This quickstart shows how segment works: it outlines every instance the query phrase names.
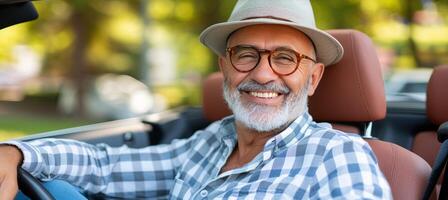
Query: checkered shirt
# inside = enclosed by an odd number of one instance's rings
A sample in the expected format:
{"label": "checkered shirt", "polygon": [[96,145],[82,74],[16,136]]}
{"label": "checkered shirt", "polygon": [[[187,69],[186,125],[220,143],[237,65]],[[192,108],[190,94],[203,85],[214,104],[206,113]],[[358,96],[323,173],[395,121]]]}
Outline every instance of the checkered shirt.
{"label": "checkered shirt", "polygon": [[295,120],[290,126],[267,142],[263,150],[253,160],[242,167],[220,173],[221,169],[237,143],[237,138],[233,117],[231,116],[212,124],[204,130],[198,132],[188,139],[176,140],[169,144],[136,149],[125,146],[114,148],[103,144],[95,146],[71,140],[51,139],[44,139],[27,142],[12,141],[7,143],[15,145],[23,151],[24,159],[22,167],[38,178],[47,181],[54,179],[63,179],[89,193],[102,193],[110,197],[137,199],[301,199],[392,199],[389,185],[378,167],[376,157],[367,143],[360,136],[345,133],[332,129],[328,123],[315,123],[307,112]]}

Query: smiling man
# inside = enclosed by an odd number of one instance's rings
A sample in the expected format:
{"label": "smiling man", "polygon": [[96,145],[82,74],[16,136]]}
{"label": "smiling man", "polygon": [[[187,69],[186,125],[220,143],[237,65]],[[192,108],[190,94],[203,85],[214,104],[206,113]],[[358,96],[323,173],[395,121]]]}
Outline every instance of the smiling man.
{"label": "smiling man", "polygon": [[[238,147],[231,155],[224,168],[240,167],[251,160],[262,151],[267,141],[290,125],[297,117],[302,115],[306,110],[307,97],[313,93],[324,71],[322,64],[316,64],[315,59],[297,52],[299,51],[315,57],[312,43],[304,34],[291,27],[279,25],[261,24],[242,28],[234,32],[229,38],[225,56],[219,59],[220,68],[225,77],[224,90],[224,96],[235,117],[235,124],[238,135]],[[232,164],[235,161],[244,161],[239,163]]]}
{"label": "smiling man", "polygon": [[[0,162],[4,164],[8,160],[14,160],[0,168],[2,199],[6,199],[16,192],[5,189],[16,187],[14,170],[23,161],[22,167],[37,177],[46,181],[60,179],[78,187],[83,193],[100,193],[110,197],[133,198],[208,199],[391,199],[390,187],[379,169],[374,154],[366,142],[357,135],[344,133],[333,129],[327,123],[316,123],[308,113],[307,98],[313,94],[324,72],[325,66],[336,62],[343,56],[343,49],[336,39],[315,27],[312,8],[309,0],[239,0],[228,21],[210,26],[201,35],[201,41],[219,56],[219,66],[225,77],[224,96],[233,114],[196,133],[189,139],[173,141],[170,145],[153,146],[140,149],[131,149],[127,147],[114,148],[104,145],[95,146],[70,140],[45,139],[26,143],[13,141],[1,147]],[[56,184],[47,188],[68,186]]]}

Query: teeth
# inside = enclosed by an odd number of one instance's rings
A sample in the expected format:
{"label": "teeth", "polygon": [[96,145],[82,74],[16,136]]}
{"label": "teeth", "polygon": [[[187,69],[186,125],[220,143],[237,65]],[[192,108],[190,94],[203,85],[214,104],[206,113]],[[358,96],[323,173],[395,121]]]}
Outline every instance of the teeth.
{"label": "teeth", "polygon": [[273,98],[278,96],[278,93],[270,92],[250,92],[250,95],[261,98]]}

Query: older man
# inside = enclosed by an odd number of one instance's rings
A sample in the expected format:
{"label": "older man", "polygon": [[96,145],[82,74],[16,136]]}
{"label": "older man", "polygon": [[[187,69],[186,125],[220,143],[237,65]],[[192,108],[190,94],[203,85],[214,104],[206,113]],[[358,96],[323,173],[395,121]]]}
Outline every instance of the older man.
{"label": "older man", "polygon": [[126,147],[112,148],[105,145],[95,146],[69,140],[44,139],[26,143],[13,141],[2,147],[0,175],[2,199],[11,198],[16,191],[4,189],[16,187],[15,170],[19,163],[23,162],[22,167],[43,180],[63,179],[87,193],[102,193],[108,196],[126,198],[153,198],[158,197],[176,199],[391,199],[390,189],[378,166],[370,147],[358,136],[337,131],[327,125],[314,122],[307,111],[307,97],[313,94],[323,74],[325,66],[336,62],[342,57],[343,49],[333,37],[315,27],[312,9],[309,0],[239,0],[228,22],[217,24],[206,29],[201,36],[201,41],[219,55],[219,66],[225,77],[224,96],[234,115],[225,118],[196,133],[189,139],[175,141],[168,145],[153,146],[141,149],[130,149]]}

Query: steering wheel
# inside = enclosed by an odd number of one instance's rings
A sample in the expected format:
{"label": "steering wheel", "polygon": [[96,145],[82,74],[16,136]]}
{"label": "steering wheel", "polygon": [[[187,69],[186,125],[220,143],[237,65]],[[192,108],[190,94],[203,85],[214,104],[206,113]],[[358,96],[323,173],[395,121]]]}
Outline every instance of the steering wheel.
{"label": "steering wheel", "polygon": [[55,200],[55,199],[44,187],[41,182],[24,169],[20,168],[18,170],[18,181],[19,189],[27,196],[31,199],[46,200]]}

